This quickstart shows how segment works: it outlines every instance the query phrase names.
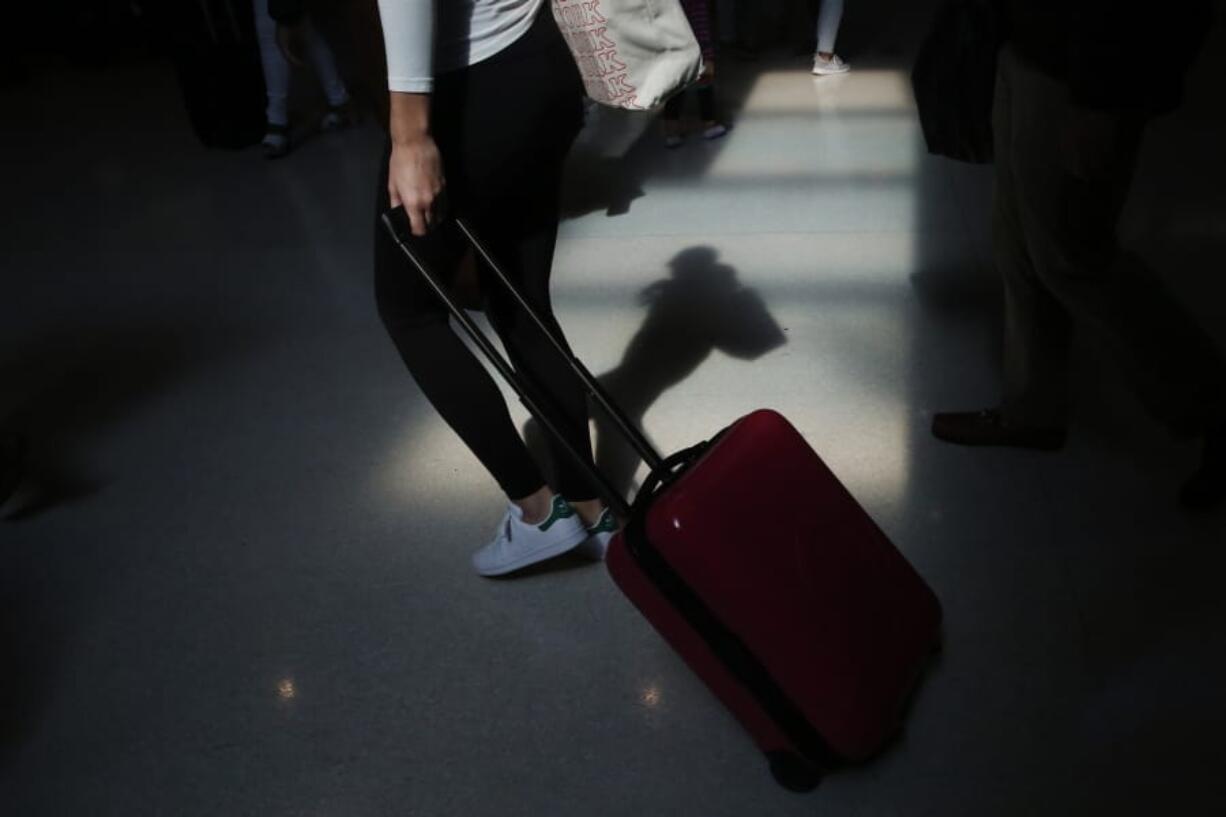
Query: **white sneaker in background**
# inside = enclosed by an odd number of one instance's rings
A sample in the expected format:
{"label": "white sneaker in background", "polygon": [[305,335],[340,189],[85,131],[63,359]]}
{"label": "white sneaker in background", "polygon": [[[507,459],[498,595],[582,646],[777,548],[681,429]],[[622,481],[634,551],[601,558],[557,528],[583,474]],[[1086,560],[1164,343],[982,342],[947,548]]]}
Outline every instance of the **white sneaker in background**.
{"label": "white sneaker in background", "polygon": [[813,75],[831,75],[847,73],[851,67],[846,63],[836,54],[828,60],[819,55],[815,55],[812,71]]}
{"label": "white sneaker in background", "polygon": [[499,526],[493,541],[476,552],[472,558],[473,567],[482,576],[502,575],[554,557],[573,549],[587,538],[588,532],[571,506],[561,496],[554,496],[549,516],[540,524],[530,524],[523,521],[522,510],[514,504],[510,505]]}
{"label": "white sneaker in background", "polygon": [[617,530],[617,521],[611,509],[605,508],[596,524],[586,529],[587,539],[575,550],[578,554],[594,561],[599,561],[604,559],[610,541]]}

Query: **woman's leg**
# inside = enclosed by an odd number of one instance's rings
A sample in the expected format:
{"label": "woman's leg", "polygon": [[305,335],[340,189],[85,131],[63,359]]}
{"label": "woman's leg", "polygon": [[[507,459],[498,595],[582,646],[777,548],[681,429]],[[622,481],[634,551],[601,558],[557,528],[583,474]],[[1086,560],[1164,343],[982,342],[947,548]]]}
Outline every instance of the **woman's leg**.
{"label": "woman's leg", "polygon": [[826,59],[830,59],[834,54],[835,45],[844,9],[844,0],[821,0],[817,24],[817,50],[819,55]]}
{"label": "woman's leg", "polygon": [[[516,369],[542,399],[554,422],[565,437],[565,444],[550,437],[548,443],[557,478],[557,489],[573,503],[596,499],[600,494],[584,467],[576,463],[567,445],[592,463],[586,388],[541,331],[495,281],[485,286],[489,299],[488,316],[498,332]],[[557,231],[556,200],[553,196],[553,218],[516,218],[505,220],[503,230],[486,221],[483,227],[489,237],[491,251],[554,335],[566,343],[564,334],[553,313],[549,287]]]}
{"label": "woman's leg", "polygon": [[675,95],[666,102],[661,115],[661,127],[666,146],[671,148],[680,146],[682,142],[682,134],[681,117],[684,103],[685,91]]}
{"label": "woman's leg", "polygon": [[315,70],[328,103],[332,108],[339,108],[349,103],[350,95],[337,67],[334,55],[328,43],[311,22],[306,21],[305,41],[308,58]]}
{"label": "woman's leg", "polygon": [[662,118],[667,121],[678,121],[681,117],[683,106],[685,93],[681,92],[676,94],[665,103],[662,114]]}
{"label": "woman's leg", "polygon": [[[433,406],[481,462],[512,501],[528,497],[541,490],[545,480],[523,442],[509,414],[502,393],[486,371],[451,328],[445,306],[424,283],[379,223],[375,234],[375,273],[376,295],[380,315],[408,370]],[[438,232],[416,241],[418,250],[441,275],[455,269],[462,247],[444,232]],[[382,177],[379,190],[379,213],[387,206],[386,176]]]}

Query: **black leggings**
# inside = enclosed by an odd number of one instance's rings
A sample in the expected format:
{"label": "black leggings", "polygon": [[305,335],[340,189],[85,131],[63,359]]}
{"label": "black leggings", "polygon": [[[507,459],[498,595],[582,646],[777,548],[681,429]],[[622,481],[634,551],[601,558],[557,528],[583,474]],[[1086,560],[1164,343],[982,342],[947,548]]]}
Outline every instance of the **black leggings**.
{"label": "black leggings", "polygon": [[[558,195],[564,158],[582,123],[581,82],[573,62],[547,10],[527,35],[490,60],[437,78],[432,99],[432,131],[443,158],[450,210],[467,218],[495,257],[555,332],[562,336],[550,303],[549,282],[558,225]],[[380,316],[409,370],[427,398],[513,500],[528,496],[546,482],[514,425],[499,388],[450,327],[447,310],[376,221],[375,246],[375,287]],[[591,459],[585,388],[540,332],[480,265],[478,269],[488,316],[516,369],[535,392],[549,402],[552,418],[575,448]],[[454,225],[445,225],[413,243],[439,274],[454,277],[466,249]],[[575,464],[560,444],[550,441],[559,490],[572,502],[597,498],[598,492],[582,468]],[[379,214],[388,207],[386,155],[376,197]]]}

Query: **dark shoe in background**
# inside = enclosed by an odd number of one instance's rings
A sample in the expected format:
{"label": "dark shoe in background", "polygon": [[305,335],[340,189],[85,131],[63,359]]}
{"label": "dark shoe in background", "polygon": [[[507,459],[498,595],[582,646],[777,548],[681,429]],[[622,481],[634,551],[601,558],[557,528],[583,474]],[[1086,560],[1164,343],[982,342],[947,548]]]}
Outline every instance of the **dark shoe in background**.
{"label": "dark shoe in background", "polygon": [[334,132],[347,129],[358,123],[355,109],[351,103],[346,103],[342,105],[330,105],[321,118],[319,127],[322,132]]}
{"label": "dark shoe in background", "polygon": [[288,155],[292,147],[290,132],[287,125],[268,123],[261,145],[265,159],[278,159]]}
{"label": "dark shoe in background", "polygon": [[938,439],[956,444],[974,446],[998,446],[1050,451],[1058,450],[1064,446],[1067,434],[1063,428],[1038,428],[1014,425],[1006,422],[998,408],[974,412],[948,412],[936,414],[933,419],[932,432]]}

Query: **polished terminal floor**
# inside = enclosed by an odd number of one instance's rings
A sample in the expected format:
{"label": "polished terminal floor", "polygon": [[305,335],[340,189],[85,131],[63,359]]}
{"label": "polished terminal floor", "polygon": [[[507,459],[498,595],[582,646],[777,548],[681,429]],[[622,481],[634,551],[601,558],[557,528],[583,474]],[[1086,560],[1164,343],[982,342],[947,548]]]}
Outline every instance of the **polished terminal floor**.
{"label": "polished terminal floor", "polygon": [[[694,815],[1196,815],[1225,813],[1226,515],[1184,516],[1172,499],[1196,452],[1150,423],[1090,341],[1079,350],[1076,419],[1070,449],[1059,455],[949,448],[928,436],[933,411],[991,404],[999,387],[999,294],[986,231],[991,172],[925,156],[906,79],[907,27],[896,20],[874,35],[862,22],[851,75],[814,80],[801,58],[726,65],[723,91],[736,125],[727,139],[666,152],[640,118],[597,114],[574,155],[555,275],[557,311],[574,345],[666,450],[694,442],[757,406],[773,406],[788,415],[941,595],[947,616],[946,649],[925,680],[899,742],[874,763],[834,774],[810,796],[779,790],[747,737],[613,586],[601,567],[566,561],[512,580],[481,580],[467,562],[502,513],[498,490],[416,392],[376,319],[370,288],[371,203],[381,136],[373,127],[309,139],[285,161],[200,149],[188,131],[170,74],[143,66],[93,74],[48,71],[5,91],[3,227],[3,289],[0,298],[0,410],[31,433],[31,479],[0,525],[0,811],[4,817],[374,815]],[[1222,48],[1211,49],[1194,76],[1186,109],[1152,127],[1125,227],[1129,242],[1155,261],[1172,286],[1223,339],[1223,181]],[[604,459],[624,482],[635,476],[605,436]]]}

